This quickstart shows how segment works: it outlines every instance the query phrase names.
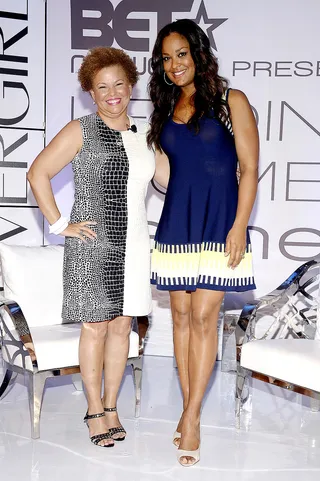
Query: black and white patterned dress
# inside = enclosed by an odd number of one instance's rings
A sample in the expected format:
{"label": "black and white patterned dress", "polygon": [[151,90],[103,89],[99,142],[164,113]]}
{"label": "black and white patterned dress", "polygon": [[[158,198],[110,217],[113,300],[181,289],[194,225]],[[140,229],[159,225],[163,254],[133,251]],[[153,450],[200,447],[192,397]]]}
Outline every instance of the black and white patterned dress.
{"label": "black and white patterned dress", "polygon": [[97,238],[86,243],[77,238],[69,237],[65,238],[64,269],[63,274],[64,292],[62,318],[67,322],[96,322],[113,319],[122,315],[132,316],[147,315],[151,310],[150,273],[150,244],[145,203],[146,190],[155,170],[154,153],[148,149],[146,142],[147,124],[140,121],[135,123],[138,132],[113,130],[108,127],[97,114],[90,114],[79,119],[83,137],[83,145],[81,150],[72,161],[75,189],[75,197],[70,219],[72,223],[92,220],[98,223],[91,228],[97,233]]}

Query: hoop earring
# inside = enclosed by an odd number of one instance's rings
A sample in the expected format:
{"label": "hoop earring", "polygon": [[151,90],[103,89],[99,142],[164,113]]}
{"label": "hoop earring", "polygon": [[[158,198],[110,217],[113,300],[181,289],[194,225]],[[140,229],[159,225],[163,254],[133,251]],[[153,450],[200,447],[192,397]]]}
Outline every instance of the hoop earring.
{"label": "hoop earring", "polygon": [[164,71],[164,81],[167,85],[172,86],[173,84],[173,82],[169,83],[166,78],[166,74]]}

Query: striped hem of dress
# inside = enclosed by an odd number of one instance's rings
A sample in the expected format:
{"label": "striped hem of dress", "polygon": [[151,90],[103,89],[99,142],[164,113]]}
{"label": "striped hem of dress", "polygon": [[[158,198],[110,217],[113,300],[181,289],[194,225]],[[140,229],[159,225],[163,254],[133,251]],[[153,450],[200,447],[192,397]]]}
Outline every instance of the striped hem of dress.
{"label": "striped hem of dress", "polygon": [[252,269],[252,253],[251,244],[247,245],[245,254],[238,267],[234,269],[228,267],[229,258],[225,256],[225,244],[221,243],[207,242],[195,244],[190,244],[172,245],[156,242],[152,255],[151,284],[156,285],[159,290],[194,290],[198,288],[226,291],[235,291],[239,292],[256,289]]}

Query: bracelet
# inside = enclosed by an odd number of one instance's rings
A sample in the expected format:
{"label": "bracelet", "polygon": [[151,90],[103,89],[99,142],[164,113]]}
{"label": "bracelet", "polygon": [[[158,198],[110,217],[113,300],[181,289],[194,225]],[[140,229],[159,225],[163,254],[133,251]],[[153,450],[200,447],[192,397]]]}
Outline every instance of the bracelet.
{"label": "bracelet", "polygon": [[58,235],[65,230],[69,223],[68,219],[62,216],[60,216],[60,218],[54,223],[50,225],[49,226],[49,233],[52,234]]}

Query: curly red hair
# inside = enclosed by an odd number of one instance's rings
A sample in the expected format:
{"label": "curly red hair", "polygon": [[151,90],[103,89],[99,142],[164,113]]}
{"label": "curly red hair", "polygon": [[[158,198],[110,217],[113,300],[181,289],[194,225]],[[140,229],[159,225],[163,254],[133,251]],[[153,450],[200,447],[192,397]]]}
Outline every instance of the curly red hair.
{"label": "curly red hair", "polygon": [[98,72],[103,68],[111,66],[118,65],[122,67],[127,77],[129,83],[133,86],[137,83],[139,76],[136,65],[130,57],[123,50],[111,47],[96,47],[88,51],[90,52],[85,56],[78,72],[78,77],[82,90],[86,92],[91,91],[93,79]]}

